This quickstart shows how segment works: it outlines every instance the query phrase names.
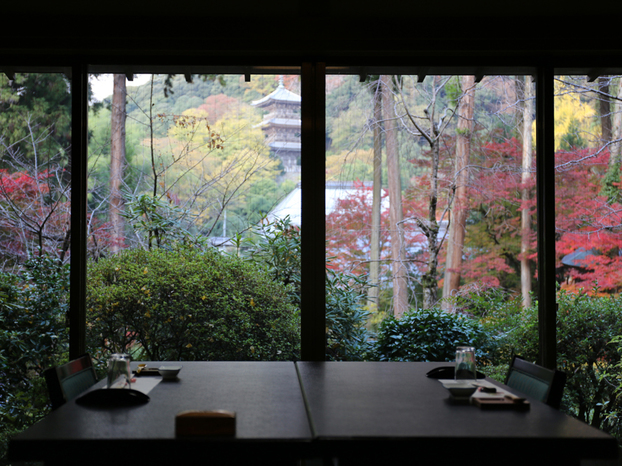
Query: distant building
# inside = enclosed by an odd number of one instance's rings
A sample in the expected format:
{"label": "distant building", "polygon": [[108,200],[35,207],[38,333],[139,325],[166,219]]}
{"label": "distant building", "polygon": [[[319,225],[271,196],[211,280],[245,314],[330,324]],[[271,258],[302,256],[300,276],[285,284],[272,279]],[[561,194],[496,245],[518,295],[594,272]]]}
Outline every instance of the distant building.
{"label": "distant building", "polygon": [[261,126],[266,136],[266,141],[274,155],[280,158],[286,172],[300,172],[301,136],[301,120],[300,115],[301,97],[285,88],[281,76],[277,89],[267,96],[257,101],[253,101],[251,105],[269,111],[264,117]]}
{"label": "distant building", "polygon": [[[352,196],[365,195],[371,212],[372,196],[372,182],[366,182],[360,183],[327,181],[325,195],[325,214],[327,216],[339,208],[339,201],[344,200]],[[271,222],[288,217],[292,225],[301,226],[302,199],[301,195],[302,190],[300,183],[268,213],[267,220]],[[427,241],[424,237],[422,232],[414,222],[408,222],[405,226],[406,230],[411,232],[411,239],[406,245],[407,254],[411,257],[427,249]],[[448,228],[449,224],[447,220],[440,220],[439,225],[439,239],[444,238],[448,235]],[[389,210],[389,197],[385,196],[381,203],[381,208],[384,213]]]}
{"label": "distant building", "polygon": [[[367,189],[366,193],[371,197],[371,190],[372,185],[370,182],[362,183],[357,186],[352,182],[326,182],[326,190],[325,194],[326,198],[326,216],[336,210],[339,201],[346,199],[350,196],[358,194],[363,190]],[[283,200],[268,213],[267,219],[271,222],[277,219],[282,219],[289,216],[291,223],[297,226],[301,226],[301,213],[302,209],[301,196],[301,183],[298,183],[295,189],[290,192]],[[382,203],[387,205],[388,199]]]}

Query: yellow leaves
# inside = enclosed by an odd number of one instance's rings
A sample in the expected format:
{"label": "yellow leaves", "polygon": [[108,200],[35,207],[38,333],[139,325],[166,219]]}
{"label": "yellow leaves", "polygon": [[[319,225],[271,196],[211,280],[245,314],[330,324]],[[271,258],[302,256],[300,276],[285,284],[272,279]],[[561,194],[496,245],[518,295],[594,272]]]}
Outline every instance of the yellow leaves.
{"label": "yellow leaves", "polygon": [[253,297],[252,299],[251,297],[250,302],[251,307],[255,307],[256,306],[256,302],[255,304]]}
{"label": "yellow leaves", "polygon": [[148,272],[148,268],[146,266],[143,271],[143,273],[145,276]]}
{"label": "yellow leaves", "polygon": [[148,311],[143,315],[147,318],[151,318],[151,315],[149,311]]}
{"label": "yellow leaves", "polygon": [[193,345],[189,343],[184,347],[189,348],[193,347],[191,346]]}
{"label": "yellow leaves", "polygon": [[573,93],[563,92],[561,83],[555,82],[555,102],[554,106],[555,132],[555,150],[559,150],[562,138],[570,132],[572,125],[577,125],[583,137],[594,132],[594,128],[596,113],[595,109],[588,103],[582,100],[579,93]]}
{"label": "yellow leaves", "polygon": [[348,173],[348,179],[352,181],[359,179],[368,179],[372,173],[373,169],[373,149],[365,150],[358,149],[353,151],[344,151],[338,154],[328,156],[326,160],[326,180],[342,180],[343,173]]}

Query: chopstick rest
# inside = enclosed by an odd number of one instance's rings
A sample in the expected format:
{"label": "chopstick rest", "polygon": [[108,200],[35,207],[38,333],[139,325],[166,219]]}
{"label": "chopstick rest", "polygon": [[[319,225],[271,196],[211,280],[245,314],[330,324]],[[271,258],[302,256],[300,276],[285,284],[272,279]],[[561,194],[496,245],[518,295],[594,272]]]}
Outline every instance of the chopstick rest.
{"label": "chopstick rest", "polygon": [[176,415],[175,422],[176,437],[214,436],[233,436],[236,432],[236,412],[222,410],[206,411],[199,411],[191,410],[181,412]]}

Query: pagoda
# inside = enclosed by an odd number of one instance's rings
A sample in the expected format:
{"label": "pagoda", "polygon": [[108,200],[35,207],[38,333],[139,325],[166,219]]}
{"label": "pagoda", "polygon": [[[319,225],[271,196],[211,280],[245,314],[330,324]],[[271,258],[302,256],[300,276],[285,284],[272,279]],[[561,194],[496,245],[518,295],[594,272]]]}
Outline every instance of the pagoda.
{"label": "pagoda", "polygon": [[270,147],[272,154],[280,158],[283,164],[285,172],[300,172],[301,136],[301,122],[300,115],[301,97],[285,88],[282,75],[276,90],[260,100],[253,101],[251,105],[263,109],[268,112],[264,115],[261,126],[266,136],[266,142]]}

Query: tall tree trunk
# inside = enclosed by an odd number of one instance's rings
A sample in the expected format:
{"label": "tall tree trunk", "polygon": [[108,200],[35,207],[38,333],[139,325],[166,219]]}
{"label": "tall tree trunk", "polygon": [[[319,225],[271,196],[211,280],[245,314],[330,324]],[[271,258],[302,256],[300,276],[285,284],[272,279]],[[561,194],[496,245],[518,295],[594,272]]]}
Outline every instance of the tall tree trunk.
{"label": "tall tree trunk", "polygon": [[373,177],[372,212],[371,227],[370,250],[370,269],[369,280],[370,286],[368,290],[368,307],[370,311],[377,311],[380,287],[379,279],[380,273],[380,234],[381,212],[382,158],[382,136],[380,123],[382,119],[382,105],[380,80],[379,80],[373,96],[374,116],[375,123],[373,131],[374,149],[373,169],[374,171]]}
{"label": "tall tree trunk", "polygon": [[599,96],[599,113],[601,125],[601,144],[603,145],[611,142],[612,132],[611,107],[609,97],[609,76],[600,76],[598,79],[599,90],[604,94]]}
{"label": "tall tree trunk", "polygon": [[524,76],[524,82],[523,131],[522,170],[522,180],[523,188],[521,192],[521,202],[523,207],[521,211],[521,252],[520,256],[521,278],[521,289],[523,308],[531,307],[532,276],[531,265],[531,260],[527,257],[531,251],[530,243],[531,235],[531,215],[526,203],[530,200],[530,191],[527,187],[531,181],[532,173],[533,156],[532,145],[533,101],[534,93],[532,80],[532,76]]}
{"label": "tall tree trunk", "polygon": [[611,139],[606,142],[611,142],[609,148],[610,156],[607,173],[603,179],[603,186],[600,194],[607,197],[610,203],[616,202],[620,200],[620,167],[622,160],[622,142],[619,141],[622,139],[622,103],[618,99],[622,98],[622,79],[619,79],[617,87],[617,98],[614,102],[614,113],[611,132]]}
{"label": "tall tree trunk", "polygon": [[111,252],[114,253],[118,252],[123,242],[123,219],[120,214],[123,208],[123,200],[121,192],[121,187],[123,176],[123,169],[126,157],[125,150],[125,146],[126,100],[126,77],[122,74],[115,74],[114,77],[111,118],[111,139],[110,186],[110,205],[109,218],[111,226]]}
{"label": "tall tree trunk", "polygon": [[[622,77],[618,83],[617,93],[616,94],[617,98],[614,102],[614,113],[612,129],[612,141],[618,141],[622,140],[622,102],[618,99],[622,99]],[[609,164],[610,166],[614,165],[619,167],[622,157],[622,142],[616,142],[610,146],[610,160]]]}
{"label": "tall tree trunk", "polygon": [[[431,143],[432,163],[432,172],[430,182],[430,191],[428,209],[428,217],[425,222],[421,221],[417,222],[428,240],[428,253],[427,270],[422,276],[423,309],[428,309],[435,305],[437,301],[438,279],[438,265],[440,250],[442,245],[439,239],[439,225],[436,217],[438,204],[438,177],[440,158],[440,140],[437,132],[431,131],[434,135],[433,142]],[[430,120],[433,126],[435,121]]]}
{"label": "tall tree trunk", "polygon": [[392,76],[382,75],[380,79],[382,84],[382,105],[385,134],[390,210],[392,264],[393,286],[393,305],[394,315],[399,318],[408,309],[407,279],[404,261],[405,253],[403,227],[403,217],[400,168],[398,148],[397,127],[395,118]]}
{"label": "tall tree trunk", "polygon": [[468,207],[467,190],[469,179],[468,164],[469,166],[471,140],[473,129],[475,81],[474,76],[462,76],[461,85],[463,93],[459,103],[457,115],[458,121],[456,133],[456,150],[454,176],[455,192],[451,210],[451,219],[443,290],[444,308],[448,310],[450,306],[449,298],[459,289],[461,277],[462,258],[466,228],[466,221],[468,214]]}

